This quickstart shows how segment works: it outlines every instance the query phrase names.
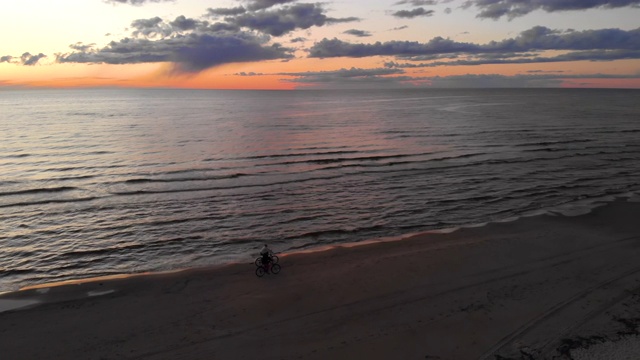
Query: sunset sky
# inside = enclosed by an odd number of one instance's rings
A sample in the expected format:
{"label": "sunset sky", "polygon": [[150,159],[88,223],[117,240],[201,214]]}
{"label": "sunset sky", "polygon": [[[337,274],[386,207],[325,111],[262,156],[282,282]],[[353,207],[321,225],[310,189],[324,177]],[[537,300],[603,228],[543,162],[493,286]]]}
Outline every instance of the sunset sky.
{"label": "sunset sky", "polygon": [[376,88],[407,87],[599,87],[640,88],[640,0],[341,0],[322,2],[278,0],[9,0],[0,4],[0,89],[39,87],[140,87],[226,89]]}

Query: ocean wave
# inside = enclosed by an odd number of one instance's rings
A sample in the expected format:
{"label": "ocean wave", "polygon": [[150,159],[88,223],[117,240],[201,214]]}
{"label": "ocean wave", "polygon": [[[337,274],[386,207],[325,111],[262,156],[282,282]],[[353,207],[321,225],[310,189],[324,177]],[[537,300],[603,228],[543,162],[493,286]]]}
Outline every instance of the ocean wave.
{"label": "ocean wave", "polygon": [[41,272],[36,269],[32,268],[8,268],[4,269],[0,268],[0,278],[3,277],[8,276],[17,275],[36,274]]}
{"label": "ocean wave", "polygon": [[284,238],[284,240],[288,240],[304,238],[318,238],[327,236],[331,236],[333,237],[338,236],[343,236],[365,231],[370,231],[383,230],[385,226],[379,225],[373,225],[375,226],[361,227],[356,227],[352,229],[335,229],[314,231],[298,234],[292,235]]}
{"label": "ocean wave", "polygon": [[[533,158],[517,157],[505,159],[490,159],[466,162],[458,164],[428,166],[434,164],[489,155],[491,153],[480,152],[441,157],[421,160],[401,161],[373,164],[360,163],[348,164],[340,163],[350,159],[337,159],[327,162],[328,166],[300,172],[293,174],[301,174],[305,173],[318,174],[328,170],[344,170],[350,168],[370,168],[364,173],[390,173],[389,166],[413,165],[423,165],[419,167],[415,166],[407,169],[397,168],[392,171],[399,174],[409,172],[432,171],[440,171],[481,166],[504,165],[509,165],[560,160],[565,159],[615,154],[623,154],[627,153],[634,154],[639,152],[631,150],[627,151],[603,151],[571,153],[558,156],[538,157]],[[331,180],[350,175],[346,173],[341,175],[317,176],[301,179],[277,181],[262,183],[250,183],[225,186],[213,186],[173,189],[141,189],[110,192],[114,195],[130,195],[153,194],[224,190],[247,188],[278,186],[294,183],[298,183],[321,180]],[[123,182],[127,184],[160,183],[168,183],[196,181],[211,181],[236,178],[250,175],[243,173],[238,173],[225,176],[166,179],[154,179],[148,178],[130,179]],[[398,155],[374,157],[378,159],[382,158],[387,159],[412,157],[417,155],[402,154]],[[302,162],[312,162],[315,160],[306,160]],[[386,170],[374,170],[382,167]],[[369,159],[372,157],[364,157]]]}
{"label": "ocean wave", "polygon": [[239,158],[242,159],[247,159],[251,160],[256,159],[267,159],[276,158],[299,157],[321,156],[332,155],[346,155],[359,153],[359,151],[352,150],[350,151],[343,150],[345,151],[338,151],[316,152],[293,153],[279,154],[260,155],[254,156],[250,156]]}
{"label": "ocean wave", "polygon": [[515,144],[513,146],[519,147],[542,146],[547,146],[562,145],[580,143],[587,143],[595,141],[592,139],[575,139],[573,140],[567,140],[549,141],[545,141],[531,142]]}
{"label": "ocean wave", "polygon": [[175,178],[166,179],[158,178],[143,178],[129,179],[120,182],[123,183],[130,184],[153,183],[167,183],[180,182],[203,181],[219,180],[230,179],[234,179],[238,178],[249,175],[245,173],[234,173],[236,174],[223,175],[219,176],[203,177]]}
{"label": "ocean wave", "polygon": [[62,186],[64,187],[41,188],[23,190],[19,190],[6,192],[0,192],[0,196],[5,196],[24,195],[30,194],[53,193],[57,193],[70,191],[78,189],[76,187]]}
{"label": "ocean wave", "polygon": [[88,258],[95,256],[114,255],[128,253],[132,250],[144,249],[148,249],[160,247],[164,248],[169,244],[179,244],[187,241],[200,240],[204,237],[196,235],[197,236],[190,236],[178,237],[162,240],[153,241],[142,243],[124,243],[98,248],[79,250],[75,250],[56,255],[52,260],[55,262],[60,261],[64,261],[72,259],[88,259],[85,261],[92,261]]}
{"label": "ocean wave", "polygon": [[52,204],[60,203],[59,204],[91,201],[97,199],[97,197],[85,197],[87,198],[63,199],[53,199],[33,201],[22,202],[6,204],[0,204],[0,208],[8,208],[13,207],[30,206]]}
{"label": "ocean wave", "polygon": [[133,195],[156,194],[170,193],[189,192],[211,191],[220,190],[229,190],[247,188],[252,188],[276,186],[294,183],[299,183],[320,180],[327,180],[340,178],[343,175],[335,175],[331,176],[321,176],[303,179],[287,180],[268,183],[256,184],[249,184],[226,186],[221,186],[205,187],[193,188],[173,189],[151,190],[111,191],[112,195],[124,196]]}
{"label": "ocean wave", "polygon": [[63,181],[78,180],[91,179],[97,177],[94,175],[79,175],[75,176],[72,176],[62,177],[51,179],[53,181]]}
{"label": "ocean wave", "polygon": [[23,158],[31,156],[31,154],[25,153],[23,154],[9,154],[0,156],[0,158],[12,159],[19,158]]}

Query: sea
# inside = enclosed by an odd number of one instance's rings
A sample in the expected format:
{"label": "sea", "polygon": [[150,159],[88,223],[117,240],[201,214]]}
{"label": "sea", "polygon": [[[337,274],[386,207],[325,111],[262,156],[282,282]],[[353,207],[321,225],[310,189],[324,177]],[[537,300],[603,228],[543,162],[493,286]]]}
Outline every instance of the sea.
{"label": "sea", "polygon": [[640,90],[572,89],[460,89],[244,91],[149,89],[77,89],[15,90],[0,90],[0,293],[31,285],[109,275],[162,271],[238,262],[250,264],[264,242],[278,253],[304,251],[500,221],[543,212],[583,213],[603,201],[640,194]]}

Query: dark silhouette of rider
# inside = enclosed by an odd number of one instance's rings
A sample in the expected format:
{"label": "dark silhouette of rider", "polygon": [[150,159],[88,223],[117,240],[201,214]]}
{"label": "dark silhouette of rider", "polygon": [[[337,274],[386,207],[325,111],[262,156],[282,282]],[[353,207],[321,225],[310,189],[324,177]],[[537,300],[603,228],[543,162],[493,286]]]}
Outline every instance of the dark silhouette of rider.
{"label": "dark silhouette of rider", "polygon": [[267,244],[264,244],[263,248],[261,249],[260,254],[262,257],[262,263],[268,273],[269,264],[271,261],[271,257],[274,253],[269,249]]}

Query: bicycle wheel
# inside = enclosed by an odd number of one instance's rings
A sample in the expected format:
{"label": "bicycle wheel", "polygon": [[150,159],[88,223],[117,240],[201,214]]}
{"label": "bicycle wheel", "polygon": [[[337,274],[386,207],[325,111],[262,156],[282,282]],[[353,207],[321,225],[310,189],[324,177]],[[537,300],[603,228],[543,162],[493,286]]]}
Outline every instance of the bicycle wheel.
{"label": "bicycle wheel", "polygon": [[254,262],[257,267],[263,266],[262,265],[262,259],[263,258],[259,257],[257,258],[256,258],[255,262]]}
{"label": "bicycle wheel", "polygon": [[265,273],[265,269],[261,266],[259,268],[258,266],[255,272],[258,277],[262,277]]}
{"label": "bicycle wheel", "polygon": [[281,268],[281,266],[277,264],[273,264],[271,267],[271,272],[274,274],[278,274],[280,272]]}

